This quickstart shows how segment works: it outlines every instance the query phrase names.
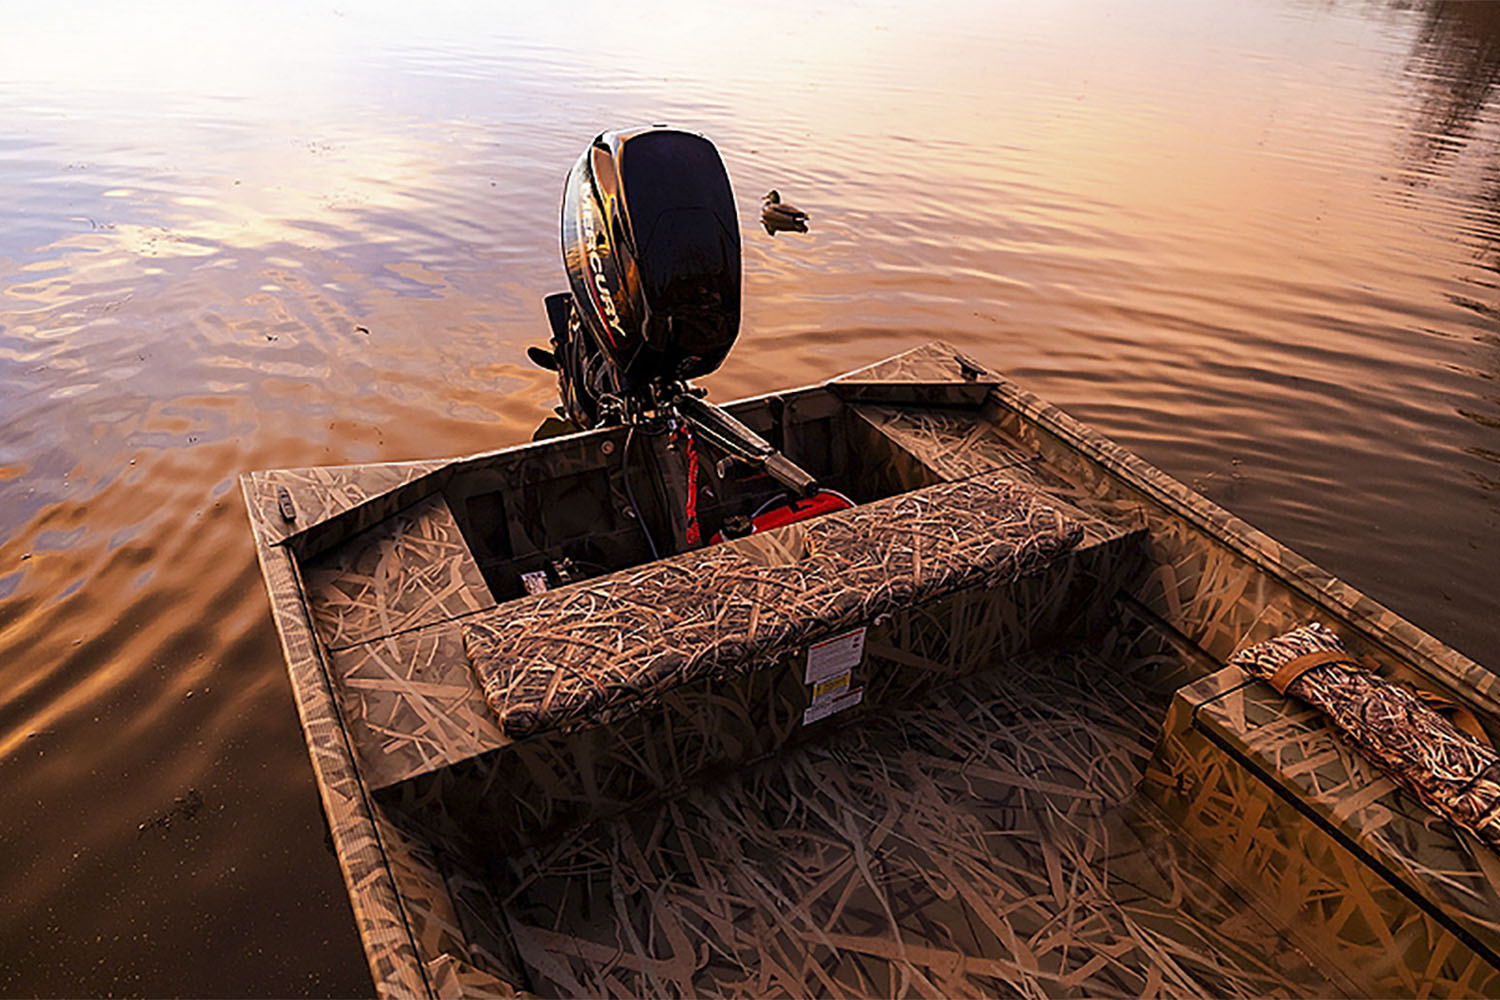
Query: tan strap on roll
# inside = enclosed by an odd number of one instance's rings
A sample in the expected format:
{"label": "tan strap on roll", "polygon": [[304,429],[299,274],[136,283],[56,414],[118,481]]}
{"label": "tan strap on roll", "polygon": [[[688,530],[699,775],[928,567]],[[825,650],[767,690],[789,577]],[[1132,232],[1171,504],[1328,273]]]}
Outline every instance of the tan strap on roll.
{"label": "tan strap on roll", "polygon": [[1291,683],[1313,668],[1335,662],[1346,663],[1354,666],[1356,662],[1348,652],[1318,651],[1297,656],[1281,665],[1267,681],[1280,693],[1284,695]]}
{"label": "tan strap on roll", "polygon": [[[1363,667],[1373,673],[1380,675],[1380,665],[1368,655],[1356,659],[1347,652],[1319,651],[1298,656],[1281,665],[1267,681],[1280,693],[1285,694],[1289,686],[1308,671],[1328,663],[1339,663]],[[1414,694],[1429,707],[1448,718],[1454,727],[1486,746],[1494,747],[1490,739],[1471,710],[1443,696],[1428,691],[1412,688]]]}
{"label": "tan strap on roll", "polygon": [[1435,693],[1414,688],[1414,693],[1425,703],[1434,710],[1446,716],[1455,727],[1486,746],[1493,746],[1474,713],[1469,709]]}

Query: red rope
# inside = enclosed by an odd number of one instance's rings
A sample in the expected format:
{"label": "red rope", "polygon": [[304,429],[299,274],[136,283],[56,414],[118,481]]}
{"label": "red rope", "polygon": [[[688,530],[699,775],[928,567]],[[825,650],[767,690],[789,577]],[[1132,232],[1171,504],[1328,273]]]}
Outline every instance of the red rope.
{"label": "red rope", "polygon": [[687,544],[694,547],[702,543],[697,514],[697,494],[698,460],[692,432],[683,425],[679,425],[678,434],[686,439],[685,449],[687,457],[687,478],[685,511],[686,519],[686,530],[685,535]]}

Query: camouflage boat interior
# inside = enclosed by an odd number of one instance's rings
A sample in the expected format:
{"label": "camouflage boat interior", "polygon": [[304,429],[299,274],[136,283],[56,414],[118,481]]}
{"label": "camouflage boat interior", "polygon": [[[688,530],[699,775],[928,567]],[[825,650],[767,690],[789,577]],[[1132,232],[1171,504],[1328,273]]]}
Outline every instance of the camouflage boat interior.
{"label": "camouflage boat interior", "polygon": [[[678,516],[651,490],[651,476],[681,475],[680,440],[605,428],[452,460],[251,473],[242,483],[311,758],[377,991],[382,996],[764,995],[1492,995],[1500,991],[1500,862],[1465,817],[1394,772],[1290,687],[1268,684],[1251,647],[1313,622],[1382,678],[1462,703],[1494,737],[1494,676],[1031,394],[937,342],[828,382],[731,404],[726,409],[857,504],[849,511],[655,559],[630,502],[658,520]],[[708,468],[699,513],[707,534],[775,494],[763,482],[723,482]],[[530,593],[522,577],[541,573],[552,586]]]}

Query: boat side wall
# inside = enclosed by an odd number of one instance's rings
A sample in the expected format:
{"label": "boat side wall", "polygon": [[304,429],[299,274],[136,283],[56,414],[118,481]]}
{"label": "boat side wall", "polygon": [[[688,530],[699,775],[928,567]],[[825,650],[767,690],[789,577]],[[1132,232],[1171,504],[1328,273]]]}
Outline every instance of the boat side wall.
{"label": "boat side wall", "polygon": [[421,965],[343,724],[338,714],[303,601],[295,567],[284,547],[267,544],[255,506],[254,485],[248,475],[241,480],[255,533],[257,553],[267,583],[271,604],[310,758],[377,995],[392,998],[432,996]]}
{"label": "boat side wall", "polygon": [[1500,696],[1496,675],[1424,632],[1385,607],[1032,394],[1002,379],[991,391],[1001,429],[1040,452],[1043,466],[1053,466],[1075,485],[1076,495],[1061,497],[1118,517],[1132,509],[1144,517],[1150,532],[1154,568],[1135,595],[1157,615],[1221,664],[1242,647],[1271,637],[1315,617],[1337,625],[1356,654],[1371,653],[1388,665],[1395,678],[1435,689],[1478,710],[1492,737],[1499,737]]}

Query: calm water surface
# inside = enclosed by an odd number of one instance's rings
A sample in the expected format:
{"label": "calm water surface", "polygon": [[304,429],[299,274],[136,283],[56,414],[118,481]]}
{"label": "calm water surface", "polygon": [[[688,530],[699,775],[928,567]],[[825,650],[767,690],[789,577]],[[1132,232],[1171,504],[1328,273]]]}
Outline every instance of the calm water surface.
{"label": "calm water surface", "polygon": [[[370,989],[336,864],[329,848],[235,480],[248,469],[454,455],[524,441],[555,400],[551,376],[525,364],[523,346],[546,338],[540,297],[563,286],[556,234],[562,177],[587,140],[604,126],[667,120],[709,133],[727,159],[745,223],[746,314],[737,352],[707,384],[719,400],[823,378],[938,335],[1043,394],[1480,661],[1500,668],[1500,98],[1500,5],[1318,2],[910,4],[552,4],[538,14],[487,4],[360,3],[33,4],[7,13],[0,45],[0,900],[0,992],[12,994],[352,994]],[[813,215],[811,235],[771,239],[753,226],[761,193],[774,186]]]}

